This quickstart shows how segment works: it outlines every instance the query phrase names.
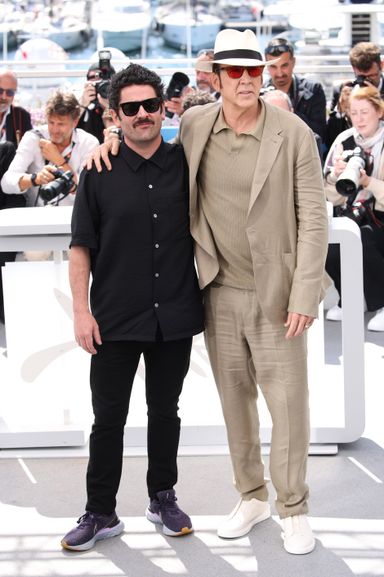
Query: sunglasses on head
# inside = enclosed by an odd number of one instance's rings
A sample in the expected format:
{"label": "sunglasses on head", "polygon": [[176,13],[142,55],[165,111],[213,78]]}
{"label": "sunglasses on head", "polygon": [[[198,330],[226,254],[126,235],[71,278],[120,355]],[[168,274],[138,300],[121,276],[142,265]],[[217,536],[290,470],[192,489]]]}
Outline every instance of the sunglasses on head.
{"label": "sunglasses on head", "polygon": [[214,50],[212,49],[202,49],[197,53],[197,57],[203,56],[207,56],[213,59],[214,54]]}
{"label": "sunglasses on head", "polygon": [[16,91],[17,90],[12,89],[8,89],[0,88],[0,96],[2,96],[4,92],[8,97],[13,97],[15,95]]}
{"label": "sunglasses on head", "polygon": [[291,46],[287,44],[280,44],[276,45],[268,46],[265,49],[265,54],[268,54],[274,56],[279,56],[284,53],[289,52],[292,56],[293,54],[293,50]]}
{"label": "sunglasses on head", "polygon": [[245,70],[246,70],[250,77],[254,78],[262,76],[264,66],[229,66],[227,67],[221,67],[220,70],[224,70],[228,75],[231,79],[237,79],[241,78]]}
{"label": "sunglasses on head", "polygon": [[125,116],[135,116],[138,112],[141,106],[142,106],[147,113],[154,113],[158,111],[162,102],[162,99],[158,97],[154,97],[140,101],[124,102],[119,105],[123,112]]}
{"label": "sunglasses on head", "polygon": [[87,80],[89,81],[94,80],[96,80],[100,79],[100,74],[98,73],[95,73],[87,75]]}

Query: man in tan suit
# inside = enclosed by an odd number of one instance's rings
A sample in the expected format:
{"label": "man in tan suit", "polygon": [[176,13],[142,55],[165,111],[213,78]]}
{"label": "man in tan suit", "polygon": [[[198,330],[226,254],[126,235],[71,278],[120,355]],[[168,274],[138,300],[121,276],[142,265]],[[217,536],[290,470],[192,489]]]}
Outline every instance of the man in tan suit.
{"label": "man in tan suit", "polygon": [[212,84],[222,97],[222,103],[190,108],[183,116],[180,127],[180,136],[190,168],[190,219],[201,286],[204,290],[206,322],[206,342],[224,413],[236,486],[241,495],[239,503],[218,529],[218,535],[227,539],[245,535],[253,525],[271,516],[260,449],[259,422],[256,404],[258,384],[266,400],[273,422],[270,462],[270,474],[277,494],[276,507],[282,521],[285,550],[295,554],[310,553],[316,544],[306,517],[308,489],[305,480],[309,432],[305,329],[309,328],[318,312],[327,246],[327,218],[319,157],[312,131],[295,115],[264,103],[259,98],[264,62],[257,49],[257,40],[252,31],[222,30],[216,38],[214,60],[206,64],[212,72]]}
{"label": "man in tan suit", "polygon": [[[259,438],[259,421],[256,403],[258,385],[263,392],[273,423],[270,457],[270,475],[277,494],[276,507],[282,521],[284,546],[290,554],[305,554],[313,550],[315,541],[306,517],[308,490],[305,480],[309,435],[306,334],[318,312],[327,246],[327,217],[321,169],[317,148],[311,129],[293,114],[263,102],[259,97],[265,63],[258,51],[257,39],[252,31],[222,30],[216,38],[213,61],[206,63],[214,87],[222,96],[222,102],[193,107],[185,112],[182,118],[179,137],[184,147],[190,170],[190,217],[200,284],[204,292],[206,323],[206,343],[223,409],[236,485],[241,497],[235,508],[219,527],[218,535],[226,539],[246,535],[254,525],[271,516]],[[103,154],[104,161],[110,166],[108,155]]]}

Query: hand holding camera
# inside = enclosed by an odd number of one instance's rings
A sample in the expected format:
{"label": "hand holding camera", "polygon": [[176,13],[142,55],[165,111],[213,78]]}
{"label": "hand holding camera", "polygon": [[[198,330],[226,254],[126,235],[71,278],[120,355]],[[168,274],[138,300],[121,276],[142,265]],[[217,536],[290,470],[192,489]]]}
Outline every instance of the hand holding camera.
{"label": "hand holding camera", "polygon": [[96,85],[95,81],[87,81],[84,86],[84,89],[80,99],[80,103],[84,108],[88,108],[91,103],[96,99],[96,89],[95,85]]}
{"label": "hand holding camera", "polygon": [[36,174],[36,178],[35,179],[36,185],[41,186],[46,184],[49,183],[55,179],[55,178],[54,174],[57,169],[57,167],[53,165],[46,165],[43,169]]}
{"label": "hand holding camera", "polygon": [[[75,192],[77,187],[72,171],[64,171],[53,166],[47,166],[42,172],[46,169],[50,168],[50,181],[45,184],[42,184],[39,189],[38,194],[45,204],[57,204],[71,193]],[[36,177],[36,182],[38,185],[38,180]]]}
{"label": "hand holding camera", "polygon": [[371,155],[366,152],[360,147],[356,146],[354,150],[348,150],[344,151],[341,157],[336,161],[334,169],[334,174],[338,177],[335,185],[338,192],[344,196],[355,196],[359,188],[366,186],[369,182],[369,174],[371,173],[373,165]]}

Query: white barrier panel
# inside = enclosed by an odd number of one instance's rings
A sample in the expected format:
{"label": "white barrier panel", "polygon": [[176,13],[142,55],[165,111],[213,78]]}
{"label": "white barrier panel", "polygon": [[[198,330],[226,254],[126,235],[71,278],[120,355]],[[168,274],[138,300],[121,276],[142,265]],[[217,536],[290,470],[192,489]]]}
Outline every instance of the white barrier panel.
{"label": "white barrier panel", "polygon": [[[0,428],[0,448],[79,445],[85,442],[92,419],[89,388],[89,356],[77,346],[73,338],[71,300],[68,279],[67,262],[9,262],[3,271],[6,313],[7,357],[0,360],[1,381],[0,392],[1,413]],[[362,434],[364,427],[363,307],[360,233],[357,225],[348,219],[332,220],[330,242],[340,242],[342,258],[343,292],[343,357],[339,365],[326,365],[324,359],[324,333],[323,314],[309,332],[309,373],[311,416],[311,444],[333,443],[354,441]],[[226,445],[226,436],[220,407],[204,344],[203,335],[195,337],[190,369],[180,402],[180,415],[183,423],[181,446]],[[69,235],[69,213],[55,216],[56,228],[43,223],[53,211],[42,208],[45,214],[36,215],[35,221],[12,228],[8,224],[5,236],[0,210],[0,247],[4,250],[27,249],[67,248]],[[146,408],[144,394],[144,369],[141,364],[135,380],[126,431],[125,445],[133,446],[146,446]],[[269,443],[271,429],[269,415],[262,398],[259,399],[262,443]],[[67,226],[61,226],[60,220],[67,221]]]}

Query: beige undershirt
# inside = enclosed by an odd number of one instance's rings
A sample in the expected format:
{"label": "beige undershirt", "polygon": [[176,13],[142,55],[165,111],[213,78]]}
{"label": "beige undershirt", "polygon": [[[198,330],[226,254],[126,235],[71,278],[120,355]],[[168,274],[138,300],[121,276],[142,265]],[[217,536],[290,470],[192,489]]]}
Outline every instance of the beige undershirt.
{"label": "beige undershirt", "polygon": [[220,270],[214,282],[237,288],[254,289],[254,280],[251,253],[246,233],[246,221],[252,185],[265,119],[265,110],[263,105],[254,127],[245,133],[238,135],[228,126],[221,111],[214,125],[200,164],[198,175],[199,202],[211,229],[217,250]]}

